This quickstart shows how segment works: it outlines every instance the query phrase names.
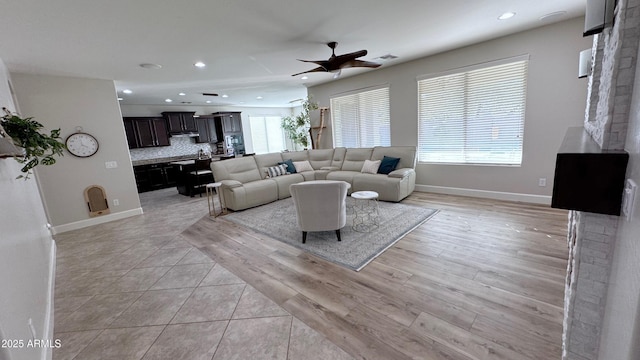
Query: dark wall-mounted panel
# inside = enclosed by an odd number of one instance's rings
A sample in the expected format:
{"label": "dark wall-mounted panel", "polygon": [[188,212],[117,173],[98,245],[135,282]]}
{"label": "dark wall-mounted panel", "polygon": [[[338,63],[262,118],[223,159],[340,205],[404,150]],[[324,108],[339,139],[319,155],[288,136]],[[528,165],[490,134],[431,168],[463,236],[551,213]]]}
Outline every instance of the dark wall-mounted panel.
{"label": "dark wall-mounted panel", "polygon": [[602,150],[581,126],[577,128],[569,128],[562,145],[557,155],[552,202],[552,207],[557,208],[613,215],[620,215],[621,206],[626,170],[629,157],[628,153],[621,151],[610,151]]}

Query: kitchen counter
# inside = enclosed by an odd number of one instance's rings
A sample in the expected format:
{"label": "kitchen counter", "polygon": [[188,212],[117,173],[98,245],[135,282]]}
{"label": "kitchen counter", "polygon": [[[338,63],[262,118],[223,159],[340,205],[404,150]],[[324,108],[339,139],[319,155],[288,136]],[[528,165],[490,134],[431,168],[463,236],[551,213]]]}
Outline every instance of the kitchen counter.
{"label": "kitchen counter", "polygon": [[167,163],[176,161],[193,160],[197,159],[197,155],[194,154],[190,155],[186,155],[170,157],[158,158],[150,159],[136,160],[132,161],[132,165],[134,166],[154,164],[161,163]]}
{"label": "kitchen counter", "polygon": [[[133,166],[154,164],[161,163],[169,163],[185,161],[192,161],[191,164],[193,164],[195,159],[197,158],[197,154],[187,155],[159,158],[150,159],[138,160],[131,161]],[[219,160],[225,158],[230,158],[226,155],[213,155],[212,158],[213,161]]]}

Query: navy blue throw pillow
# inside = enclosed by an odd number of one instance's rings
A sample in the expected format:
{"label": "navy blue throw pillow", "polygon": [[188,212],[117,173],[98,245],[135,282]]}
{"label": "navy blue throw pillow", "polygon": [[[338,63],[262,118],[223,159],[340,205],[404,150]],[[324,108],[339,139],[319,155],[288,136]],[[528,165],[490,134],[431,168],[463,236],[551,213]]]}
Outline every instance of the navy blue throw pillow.
{"label": "navy blue throw pillow", "polygon": [[278,165],[282,165],[283,164],[287,166],[287,171],[292,174],[295,173],[296,173],[296,169],[291,158],[287,160],[282,162],[278,162]]}
{"label": "navy blue throw pillow", "polygon": [[378,173],[381,174],[388,174],[396,169],[397,166],[400,160],[400,158],[396,158],[384,156],[378,169]]}

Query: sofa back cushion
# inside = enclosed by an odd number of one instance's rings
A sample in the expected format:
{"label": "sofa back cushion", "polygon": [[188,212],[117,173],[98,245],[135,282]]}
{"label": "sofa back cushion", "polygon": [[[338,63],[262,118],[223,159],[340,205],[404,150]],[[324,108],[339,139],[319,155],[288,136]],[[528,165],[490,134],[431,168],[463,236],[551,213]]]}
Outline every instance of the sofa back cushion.
{"label": "sofa back cushion", "polygon": [[346,152],[346,148],[344,147],[339,147],[334,149],[333,159],[332,162],[331,167],[334,167],[338,169],[341,169],[345,156]]}
{"label": "sofa back cushion", "polygon": [[255,160],[262,179],[267,178],[267,172],[268,168],[278,165],[278,163],[283,161],[281,153],[277,152],[275,153],[270,153],[264,154],[254,155]]}
{"label": "sofa back cushion", "polygon": [[371,156],[371,160],[382,160],[384,156],[396,158],[401,158],[395,169],[406,168],[415,168],[416,160],[416,146],[390,146],[388,147],[378,146],[373,148],[373,151]]}
{"label": "sofa back cushion", "polygon": [[234,158],[232,159],[212,162],[211,167],[216,181],[229,180],[235,180],[244,183],[260,180],[262,179],[253,155],[249,157]]}
{"label": "sofa back cushion", "polygon": [[371,159],[373,148],[347,148],[341,170],[346,171],[354,171],[361,172],[365,160]]}
{"label": "sofa back cushion", "polygon": [[308,151],[309,160],[313,168],[316,170],[320,169],[324,167],[332,166],[332,164],[334,149],[313,149]]}
{"label": "sofa back cushion", "polygon": [[293,161],[302,161],[309,160],[308,153],[307,149],[302,151],[294,151],[284,152],[281,154],[283,160],[291,159]]}

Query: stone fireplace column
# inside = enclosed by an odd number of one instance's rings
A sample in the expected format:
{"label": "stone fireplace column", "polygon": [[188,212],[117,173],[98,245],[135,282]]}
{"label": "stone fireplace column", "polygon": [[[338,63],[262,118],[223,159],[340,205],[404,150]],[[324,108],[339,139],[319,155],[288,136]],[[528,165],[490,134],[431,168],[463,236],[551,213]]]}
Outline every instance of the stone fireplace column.
{"label": "stone fireplace column", "polygon": [[[565,290],[563,333],[563,360],[597,360],[602,327],[619,217],[578,211],[569,211],[568,235],[569,259]],[[584,126],[587,131],[603,150],[620,150],[624,149],[636,68],[640,30],[640,0],[618,0],[613,27],[594,37],[592,60],[593,65],[589,78],[588,92]]]}

